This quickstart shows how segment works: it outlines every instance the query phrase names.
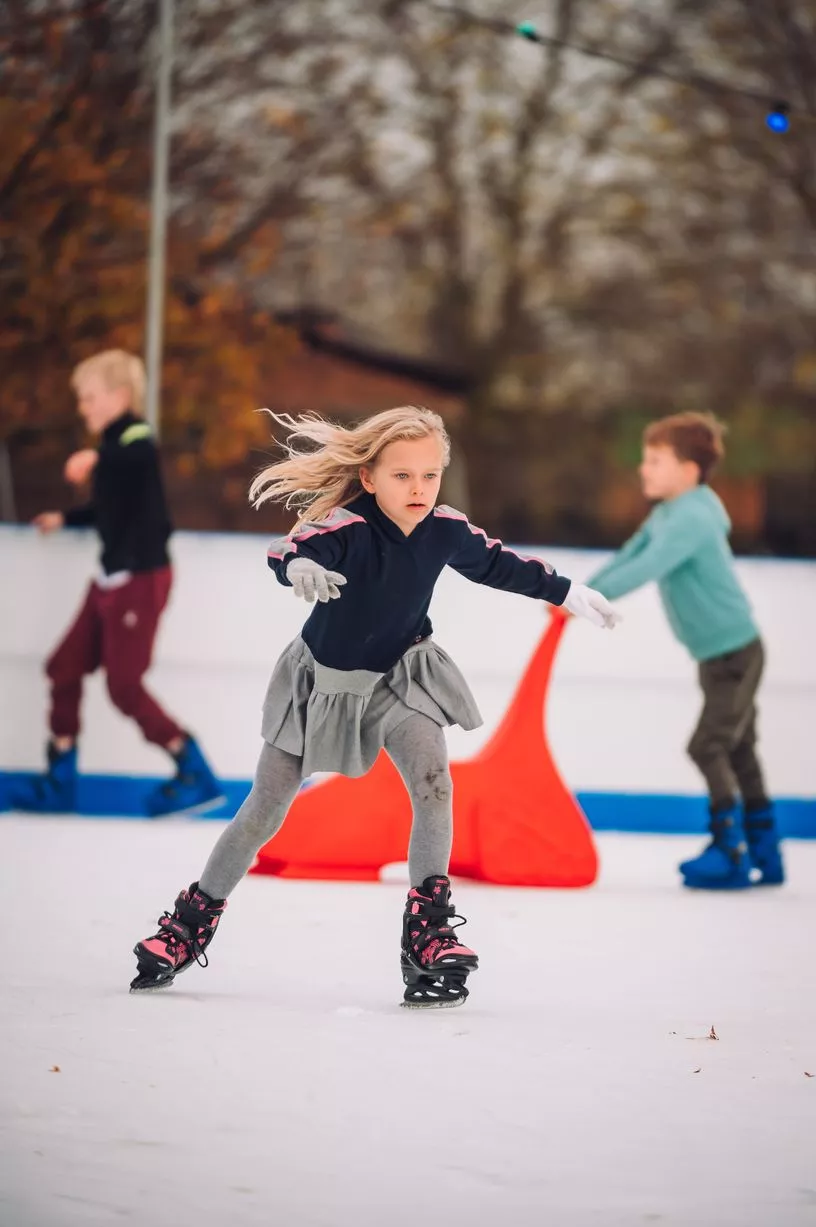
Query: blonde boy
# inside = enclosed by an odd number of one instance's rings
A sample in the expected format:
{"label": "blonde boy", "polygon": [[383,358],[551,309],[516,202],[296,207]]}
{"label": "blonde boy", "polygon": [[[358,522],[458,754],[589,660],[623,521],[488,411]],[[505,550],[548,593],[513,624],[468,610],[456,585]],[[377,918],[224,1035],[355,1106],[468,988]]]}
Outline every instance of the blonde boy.
{"label": "blonde boy", "polygon": [[149,666],[159,621],[170,592],[173,577],[166,545],[172,531],[162,480],[158,452],[149,427],[141,418],[145,381],[142,360],[121,350],[107,350],[79,364],[71,377],[80,415],[91,434],[99,436],[99,447],[74,453],[65,464],[65,479],[76,485],[91,481],[91,501],[70,510],[42,512],[33,522],[45,534],[67,527],[95,526],[101,540],[100,568],[71,627],[45,665],[51,689],[47,772],[25,781],[11,802],[18,808],[43,812],[67,812],[76,808],[77,752],[83,679],[101,667],[105,671],[109,695],[115,706],[138,724],[146,740],[166,749],[176,762],[177,776],[148,797],[147,810],[152,816],[211,805],[220,799],[220,790],[194,739],[159,705],[142,683]]}

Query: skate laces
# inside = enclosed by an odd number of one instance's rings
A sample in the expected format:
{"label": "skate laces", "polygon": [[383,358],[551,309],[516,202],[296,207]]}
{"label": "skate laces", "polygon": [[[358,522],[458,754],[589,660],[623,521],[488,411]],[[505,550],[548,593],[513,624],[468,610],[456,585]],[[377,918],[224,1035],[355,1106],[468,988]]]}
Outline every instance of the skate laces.
{"label": "skate laces", "polygon": [[[219,914],[214,915],[202,909],[200,916],[206,919],[204,924],[186,925],[178,916],[164,912],[158,921],[163,940],[172,948],[180,947],[186,950],[199,966],[208,967],[208,959],[205,952],[205,947],[214,932]],[[205,923],[214,919],[215,924]]]}
{"label": "skate laces", "polygon": [[162,939],[170,949],[174,951],[178,948],[186,950],[189,956],[202,967],[208,966],[208,960],[203,948],[199,943],[198,936],[191,934],[190,930],[175,918],[166,913],[159,918],[159,925]]}
{"label": "skate laces", "polygon": [[[420,962],[425,963],[433,963],[451,949],[461,944],[454,931],[468,922],[458,914],[452,905],[440,905],[420,896],[410,900],[410,909],[408,926],[411,943]],[[448,923],[439,924],[440,920]]]}

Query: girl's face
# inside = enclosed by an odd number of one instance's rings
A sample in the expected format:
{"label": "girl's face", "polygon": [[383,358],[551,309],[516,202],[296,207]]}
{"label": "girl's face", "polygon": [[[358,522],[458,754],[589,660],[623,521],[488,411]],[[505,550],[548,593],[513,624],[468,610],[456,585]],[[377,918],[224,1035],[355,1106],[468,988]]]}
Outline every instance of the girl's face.
{"label": "girl's face", "polygon": [[407,535],[432,512],[438,496],[443,472],[443,459],[442,442],[435,433],[421,439],[396,441],[386,446],[373,466],[360,468],[360,479],[365,490],[374,495],[381,510]]}

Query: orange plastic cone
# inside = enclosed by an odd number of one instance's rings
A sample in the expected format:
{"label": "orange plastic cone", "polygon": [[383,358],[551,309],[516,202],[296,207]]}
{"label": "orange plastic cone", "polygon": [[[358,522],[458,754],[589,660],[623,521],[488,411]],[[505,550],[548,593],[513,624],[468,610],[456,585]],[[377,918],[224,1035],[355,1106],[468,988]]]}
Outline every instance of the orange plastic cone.
{"label": "orange plastic cone", "polygon": [[[450,869],[451,874],[506,885],[575,887],[591,885],[597,874],[597,858],[591,832],[583,812],[556,769],[546,741],[543,713],[553,660],[567,619],[556,611],[530,662],[507,712],[491,739],[473,759],[450,765],[454,788],[454,838]],[[405,860],[411,825],[411,806],[403,781],[384,751],[368,775],[353,780],[338,775],[306,789],[298,795],[280,832],[260,852],[252,871],[289,877],[376,880],[383,865]]]}

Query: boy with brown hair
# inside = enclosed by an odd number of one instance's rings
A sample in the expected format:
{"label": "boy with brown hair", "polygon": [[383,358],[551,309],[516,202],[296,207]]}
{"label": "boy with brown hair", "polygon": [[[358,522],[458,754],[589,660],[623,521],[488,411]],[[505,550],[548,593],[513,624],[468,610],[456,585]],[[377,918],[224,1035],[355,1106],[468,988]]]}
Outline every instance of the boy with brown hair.
{"label": "boy with brown hair", "polygon": [[43,512],[33,522],[43,534],[68,526],[96,526],[102,545],[100,569],[73,624],[45,665],[51,688],[50,729],[47,772],[25,781],[10,801],[17,808],[39,812],[70,812],[76,807],[77,753],[83,678],[102,667],[106,674],[108,691],[115,706],[138,724],[146,740],[166,749],[176,764],[176,776],[148,797],[147,812],[153,816],[211,807],[222,799],[219,787],[194,738],[169,716],[143,686],[143,676],[150,666],[154,641],[173,578],[166,545],[172,530],[163,487],[158,452],[148,425],[140,417],[145,381],[142,360],[121,350],[109,350],[81,362],[71,377],[80,415],[91,433],[101,435],[99,448],[75,452],[65,464],[65,479],[78,486],[92,480],[92,501],[66,512]]}
{"label": "boy with brown hair", "polygon": [[775,820],[756,750],[756,696],[764,665],[764,649],[751,609],[737,578],[728,539],[731,523],[722,503],[706,482],[724,453],[722,425],[712,416],[685,411],[649,424],[644,433],[640,474],[644,495],[656,505],[639,530],[612,559],[586,582],[612,601],[652,581],[656,581],[671,628],[697,662],[705,704],[687,751],[705,778],[709,796],[711,842],[701,855],[679,865],[686,886],[710,889],[740,889],[752,885],[752,868],[761,884],[782,884],[784,873]]}

